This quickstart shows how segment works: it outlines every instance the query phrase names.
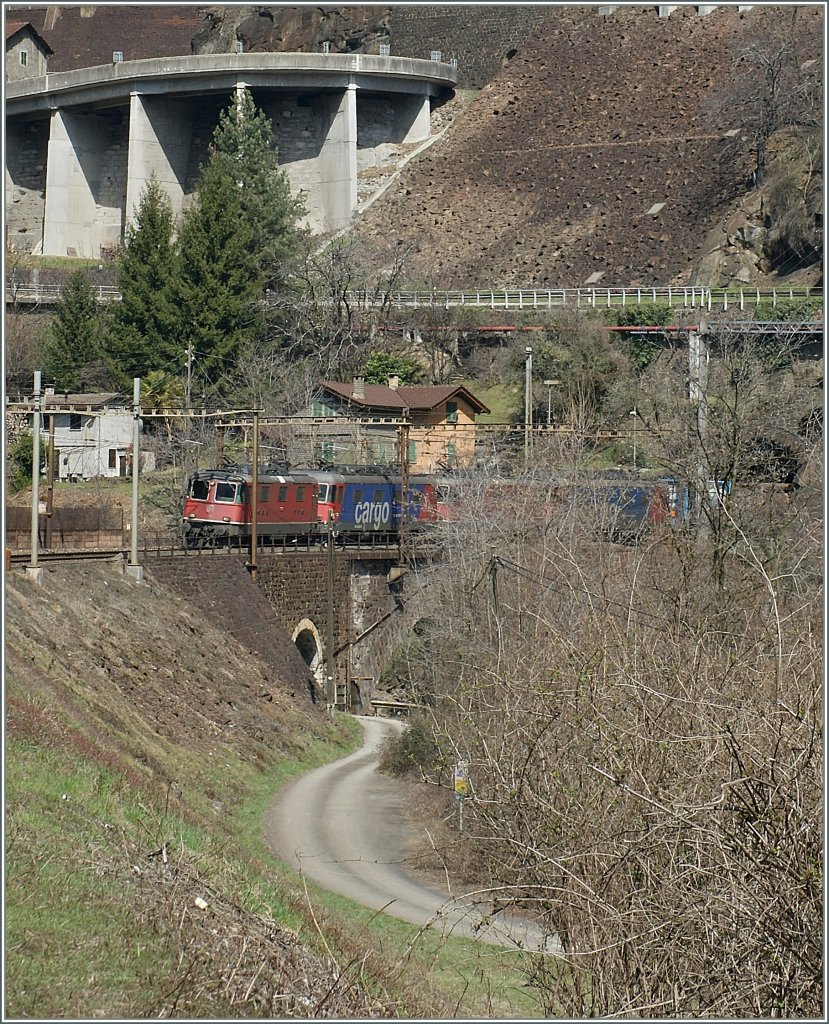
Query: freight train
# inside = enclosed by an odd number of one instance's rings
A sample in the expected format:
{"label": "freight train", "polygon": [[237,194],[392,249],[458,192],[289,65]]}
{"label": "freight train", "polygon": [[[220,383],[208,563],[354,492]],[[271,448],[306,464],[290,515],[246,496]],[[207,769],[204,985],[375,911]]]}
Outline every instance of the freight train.
{"label": "freight train", "polygon": [[[256,529],[259,542],[323,539],[330,526],[342,542],[370,537],[393,542],[404,525],[411,529],[426,528],[433,523],[458,519],[468,498],[458,478],[410,475],[404,495],[401,475],[389,466],[339,466],[297,469],[286,467],[263,467],[257,475]],[[576,493],[602,534],[614,540],[628,540],[657,525],[684,520],[688,509],[688,488],[674,480],[623,480],[606,478],[575,486]],[[189,480],[182,518],[183,539],[186,547],[202,547],[245,542],[250,538],[253,512],[251,466],[199,470]],[[483,508],[489,512],[515,513],[543,523],[551,521],[573,486],[547,487],[542,498],[534,481],[489,479],[482,484]]]}
{"label": "freight train", "polygon": [[[280,538],[312,538],[325,536],[330,523],[341,540],[370,536],[391,540],[398,535],[402,524],[417,528],[437,518],[436,481],[426,477],[410,476],[404,495],[401,476],[387,467],[368,467],[312,469],[265,468],[257,476],[256,524],[258,537],[265,541]],[[184,504],[182,526],[185,545],[189,547],[213,546],[250,537],[253,512],[251,466],[197,471],[190,479]]]}

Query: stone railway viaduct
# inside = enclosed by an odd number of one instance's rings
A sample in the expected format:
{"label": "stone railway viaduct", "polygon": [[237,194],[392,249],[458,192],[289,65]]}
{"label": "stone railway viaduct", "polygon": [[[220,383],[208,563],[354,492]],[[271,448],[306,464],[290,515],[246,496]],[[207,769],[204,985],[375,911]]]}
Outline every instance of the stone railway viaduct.
{"label": "stone railway viaduct", "polygon": [[[272,668],[276,681],[290,680],[307,689],[305,694],[295,692],[296,698],[309,695],[317,702],[325,699],[325,667],[328,596],[326,553],[259,551],[255,581],[245,567],[245,553],[225,552],[146,558],[144,565],[147,575],[164,584],[203,612],[206,621],[223,629]],[[392,552],[365,554],[337,553],[334,562],[334,647],[336,659],[335,682],[341,695],[348,694],[348,704],[356,710],[367,709],[380,672],[402,628],[415,624],[417,602],[403,602],[407,576],[389,584],[387,575],[397,559]]]}

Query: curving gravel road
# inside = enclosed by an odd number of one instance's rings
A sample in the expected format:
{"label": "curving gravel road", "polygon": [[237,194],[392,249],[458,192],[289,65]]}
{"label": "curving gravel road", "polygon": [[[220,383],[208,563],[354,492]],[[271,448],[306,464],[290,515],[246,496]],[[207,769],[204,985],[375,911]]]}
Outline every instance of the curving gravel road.
{"label": "curving gravel road", "polygon": [[500,913],[494,920],[484,920],[483,893],[441,891],[407,873],[403,866],[420,838],[405,821],[399,790],[394,780],[375,771],[381,745],[391,731],[402,727],[398,721],[378,718],[361,718],[366,740],[361,750],[298,778],[279,793],[263,819],[268,845],[277,856],[326,888],[363,904],[420,926],[427,925],[499,946],[556,952],[556,943],[543,944],[543,934],[530,922]]}

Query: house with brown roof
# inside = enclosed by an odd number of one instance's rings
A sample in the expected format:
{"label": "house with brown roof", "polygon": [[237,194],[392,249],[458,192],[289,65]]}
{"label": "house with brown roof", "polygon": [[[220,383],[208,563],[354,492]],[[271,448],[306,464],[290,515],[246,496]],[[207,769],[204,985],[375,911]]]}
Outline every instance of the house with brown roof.
{"label": "house with brown roof", "polygon": [[53,54],[53,50],[42,36],[38,33],[30,22],[25,20],[6,19],[5,24],[5,78],[7,82],[46,75],[49,56]]}
{"label": "house with brown roof", "polygon": [[416,473],[433,473],[471,463],[474,457],[476,416],[490,410],[463,385],[401,386],[397,377],[392,376],[386,385],[367,384],[360,376],[349,384],[327,381],[320,382],[309,411],[311,416],[330,421],[317,428],[315,456],[332,462],[353,461],[355,456],[346,453],[355,447],[354,427],[345,432],[337,421],[348,421],[357,425],[360,436],[358,444],[361,461],[387,463],[399,461],[398,440],[400,423],[408,427],[408,460],[410,471]]}

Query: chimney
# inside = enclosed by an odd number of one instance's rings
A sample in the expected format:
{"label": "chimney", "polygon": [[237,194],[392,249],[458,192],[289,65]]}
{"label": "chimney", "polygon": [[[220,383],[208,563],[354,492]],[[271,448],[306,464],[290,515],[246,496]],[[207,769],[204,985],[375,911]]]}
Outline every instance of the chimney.
{"label": "chimney", "polygon": [[399,375],[390,375],[388,378],[388,386],[390,389],[397,390],[399,386]]}
{"label": "chimney", "polygon": [[55,396],[55,390],[54,386],[46,386],[44,389],[44,396]]}
{"label": "chimney", "polygon": [[354,399],[363,400],[365,399],[365,381],[363,376],[353,378],[352,396]]}

